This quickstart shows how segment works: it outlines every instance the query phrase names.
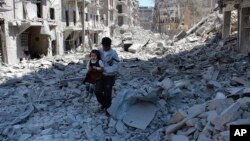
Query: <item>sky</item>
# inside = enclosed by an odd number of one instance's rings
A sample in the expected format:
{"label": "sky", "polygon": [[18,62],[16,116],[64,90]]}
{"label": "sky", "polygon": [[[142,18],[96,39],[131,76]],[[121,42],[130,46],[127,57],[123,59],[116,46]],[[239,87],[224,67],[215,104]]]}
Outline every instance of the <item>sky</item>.
{"label": "sky", "polygon": [[150,7],[154,6],[153,0],[139,0],[139,6],[152,6]]}

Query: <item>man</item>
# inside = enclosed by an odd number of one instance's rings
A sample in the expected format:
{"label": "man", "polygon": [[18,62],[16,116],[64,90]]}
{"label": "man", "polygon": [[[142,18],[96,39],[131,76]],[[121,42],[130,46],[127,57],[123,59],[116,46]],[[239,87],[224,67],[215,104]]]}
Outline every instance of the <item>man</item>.
{"label": "man", "polygon": [[118,70],[119,63],[120,63],[118,55],[116,51],[111,48],[111,39],[107,37],[104,37],[102,40],[101,45],[102,43],[102,47],[99,51],[101,55],[101,59],[103,62],[104,66],[103,75],[104,75],[101,80],[96,83],[95,94],[98,101],[102,106],[102,107],[100,108],[105,110],[111,106],[112,100],[112,88],[115,82],[115,76]]}

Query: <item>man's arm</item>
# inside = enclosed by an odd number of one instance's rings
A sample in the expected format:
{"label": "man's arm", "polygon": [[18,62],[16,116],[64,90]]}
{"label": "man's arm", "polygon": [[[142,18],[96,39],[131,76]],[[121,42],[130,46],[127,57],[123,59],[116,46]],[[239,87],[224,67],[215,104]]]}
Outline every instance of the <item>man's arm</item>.
{"label": "man's arm", "polygon": [[113,51],[112,54],[112,62],[111,60],[112,63],[108,66],[105,67],[104,70],[106,73],[112,73],[117,72],[119,67],[120,61],[118,55],[116,51]]}

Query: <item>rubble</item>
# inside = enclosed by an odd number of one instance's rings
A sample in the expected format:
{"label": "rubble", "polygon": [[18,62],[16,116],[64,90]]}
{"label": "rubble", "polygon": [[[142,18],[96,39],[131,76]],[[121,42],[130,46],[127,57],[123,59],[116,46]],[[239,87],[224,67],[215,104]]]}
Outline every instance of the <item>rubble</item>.
{"label": "rubble", "polygon": [[[250,114],[249,107],[249,58],[232,50],[236,39],[228,40],[222,44],[219,37],[215,34],[218,30],[220,15],[212,14],[191,31],[190,34],[172,44],[168,36],[145,31],[139,27],[124,27],[125,35],[120,35],[115,38],[115,47],[121,59],[121,67],[114,87],[112,104],[108,111],[111,116],[107,116],[104,112],[96,111],[100,106],[93,95],[89,100],[84,97],[85,86],[81,83],[86,73],[86,53],[75,53],[51,58],[45,57],[39,60],[24,60],[19,64],[11,66],[3,65],[0,69],[0,107],[0,140],[104,140],[148,140],[152,141],[167,140],[187,140],[211,141],[228,140],[229,134],[229,125],[248,123]],[[132,45],[127,49],[131,52],[124,51],[122,43],[123,38],[132,41]]]}

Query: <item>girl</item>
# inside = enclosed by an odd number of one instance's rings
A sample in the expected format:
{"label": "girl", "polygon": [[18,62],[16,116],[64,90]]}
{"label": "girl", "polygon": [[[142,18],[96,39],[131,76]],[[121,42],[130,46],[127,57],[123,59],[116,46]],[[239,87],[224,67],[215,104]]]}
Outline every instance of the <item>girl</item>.
{"label": "girl", "polygon": [[87,64],[87,72],[85,80],[84,78],[84,83],[86,86],[86,97],[92,98],[91,97],[91,95],[94,91],[95,87],[95,83],[100,80],[102,79],[103,73],[102,75],[103,71],[104,65],[101,59],[101,58],[100,54],[98,50],[92,50],[90,53],[90,59]]}

